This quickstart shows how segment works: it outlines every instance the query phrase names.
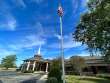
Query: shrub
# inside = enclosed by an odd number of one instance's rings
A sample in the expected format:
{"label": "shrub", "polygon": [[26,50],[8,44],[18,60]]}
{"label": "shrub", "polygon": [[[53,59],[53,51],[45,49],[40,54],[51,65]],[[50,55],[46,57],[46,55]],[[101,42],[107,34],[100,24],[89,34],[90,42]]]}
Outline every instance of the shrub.
{"label": "shrub", "polygon": [[110,75],[108,74],[97,74],[96,76],[98,77],[110,79]]}
{"label": "shrub", "polygon": [[82,72],[82,69],[86,67],[85,59],[83,57],[77,56],[72,56],[70,59],[70,63],[71,63],[74,70],[76,74],[80,74],[81,76]]}
{"label": "shrub", "polygon": [[58,82],[57,78],[53,77],[51,77],[45,82],[48,83],[58,83]]}
{"label": "shrub", "polygon": [[55,59],[52,61],[50,67],[51,65],[50,71],[48,75],[48,78],[53,78],[53,77],[57,79],[58,83],[62,83],[62,78],[61,65],[61,60],[60,59],[62,58],[59,58]]}
{"label": "shrub", "polygon": [[57,82],[63,83],[61,81],[63,80],[61,78],[62,74],[59,68],[52,68],[50,71],[50,73],[48,75],[49,78],[53,77],[57,79],[59,81]]}

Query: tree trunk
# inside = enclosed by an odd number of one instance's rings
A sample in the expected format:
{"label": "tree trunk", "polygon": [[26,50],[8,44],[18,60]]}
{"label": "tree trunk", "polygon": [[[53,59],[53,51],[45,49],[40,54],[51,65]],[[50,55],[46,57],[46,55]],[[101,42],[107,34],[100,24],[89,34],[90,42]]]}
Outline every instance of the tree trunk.
{"label": "tree trunk", "polygon": [[82,79],[82,70],[80,68],[79,72],[80,76],[80,79]]}

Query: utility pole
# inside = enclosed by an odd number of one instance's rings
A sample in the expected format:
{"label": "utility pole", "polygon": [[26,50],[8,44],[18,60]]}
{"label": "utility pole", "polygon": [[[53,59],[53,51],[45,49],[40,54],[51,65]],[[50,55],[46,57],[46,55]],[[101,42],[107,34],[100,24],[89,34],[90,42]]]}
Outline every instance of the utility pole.
{"label": "utility pole", "polygon": [[65,83],[65,72],[64,59],[64,53],[63,40],[63,33],[62,20],[63,13],[63,9],[60,3],[58,9],[58,14],[60,18],[60,29],[61,41],[61,53],[62,65],[62,77],[63,83]]}

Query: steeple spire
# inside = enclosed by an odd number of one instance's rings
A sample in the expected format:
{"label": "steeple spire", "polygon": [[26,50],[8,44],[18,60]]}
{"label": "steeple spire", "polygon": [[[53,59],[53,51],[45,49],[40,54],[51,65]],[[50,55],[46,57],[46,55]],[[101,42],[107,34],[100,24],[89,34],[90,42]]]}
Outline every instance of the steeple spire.
{"label": "steeple spire", "polygon": [[40,55],[41,53],[41,43],[38,50],[38,53],[36,54]]}
{"label": "steeple spire", "polygon": [[38,60],[42,58],[41,53],[41,44],[40,44],[37,54],[34,55],[35,58],[38,59]]}

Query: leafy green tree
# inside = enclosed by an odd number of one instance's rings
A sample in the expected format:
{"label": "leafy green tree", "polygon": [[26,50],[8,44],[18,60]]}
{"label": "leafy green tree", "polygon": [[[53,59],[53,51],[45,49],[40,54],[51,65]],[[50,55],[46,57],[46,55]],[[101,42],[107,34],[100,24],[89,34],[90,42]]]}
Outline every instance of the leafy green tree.
{"label": "leafy green tree", "polygon": [[57,68],[61,69],[61,58],[59,57],[60,58],[53,59],[51,63],[51,68]]}
{"label": "leafy green tree", "polygon": [[110,0],[89,0],[88,5],[88,12],[83,15],[81,19],[79,24],[77,26],[75,31],[73,35],[74,39],[79,42],[82,42],[82,44],[86,44],[88,46],[88,50],[90,51],[92,55],[97,52],[104,56],[105,60],[110,60]]}
{"label": "leafy green tree", "polygon": [[0,65],[0,69],[2,67],[1,63]]}
{"label": "leafy green tree", "polygon": [[16,62],[16,55],[8,55],[10,56],[6,56],[6,57],[2,59],[1,63],[2,67],[3,67],[7,68],[5,69],[12,68],[16,67],[15,60]]}
{"label": "leafy green tree", "polygon": [[55,59],[51,62],[51,67],[49,68],[51,68],[49,73],[48,76],[49,77],[47,81],[47,83],[50,79],[49,78],[55,78],[57,79],[58,83],[62,83],[62,79],[60,78],[62,78],[61,65],[61,59],[59,58]]}
{"label": "leafy green tree", "polygon": [[70,61],[73,67],[73,69],[75,69],[78,74],[82,75],[82,69],[86,66],[85,59],[83,57],[77,56],[72,56],[70,59]]}

